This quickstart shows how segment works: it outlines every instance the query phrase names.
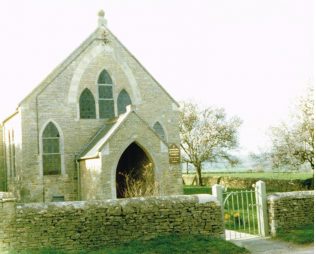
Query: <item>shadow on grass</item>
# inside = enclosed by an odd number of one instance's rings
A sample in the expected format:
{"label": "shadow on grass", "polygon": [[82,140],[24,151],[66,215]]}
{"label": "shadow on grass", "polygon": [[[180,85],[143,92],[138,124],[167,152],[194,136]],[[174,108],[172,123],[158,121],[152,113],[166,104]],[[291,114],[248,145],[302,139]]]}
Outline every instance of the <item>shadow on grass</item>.
{"label": "shadow on grass", "polygon": [[275,239],[283,240],[284,241],[293,243],[298,244],[306,244],[313,243],[314,241],[314,225],[310,224],[312,225],[306,225],[291,229],[287,230],[282,230],[278,231],[277,236],[276,235]]}
{"label": "shadow on grass", "polygon": [[[175,254],[192,253],[201,254],[205,253],[220,254],[248,254],[250,252],[244,248],[239,247],[230,242],[221,239],[198,235],[168,235],[166,236],[161,236],[147,241],[139,240],[132,241],[126,244],[123,244],[116,247],[106,247],[93,251],[79,251],[78,254],[105,254],[103,253],[110,254],[167,254],[171,253]],[[23,254],[66,254],[68,253],[51,249],[44,249],[33,252],[23,252]]]}
{"label": "shadow on grass", "polygon": [[206,253],[223,254],[221,253],[230,254],[238,254],[249,253],[245,248],[241,248],[231,243],[221,239],[216,238],[212,238],[208,236],[188,236],[169,235],[165,236],[158,237],[148,241],[133,241],[127,244],[113,248],[106,248],[99,251],[94,252],[90,252],[90,254],[99,254],[103,253],[112,254],[134,254],[138,253],[149,254],[162,254],[173,253],[177,254],[188,253]]}

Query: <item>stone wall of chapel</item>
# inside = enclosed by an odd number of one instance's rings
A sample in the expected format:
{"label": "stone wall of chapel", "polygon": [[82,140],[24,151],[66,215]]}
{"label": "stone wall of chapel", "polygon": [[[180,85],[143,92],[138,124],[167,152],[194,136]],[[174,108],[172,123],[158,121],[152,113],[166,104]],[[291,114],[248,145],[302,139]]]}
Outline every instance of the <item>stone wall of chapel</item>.
{"label": "stone wall of chapel", "polygon": [[152,127],[157,120],[162,124],[168,138],[168,142],[171,143],[179,144],[179,132],[178,127],[179,115],[178,110],[174,110],[176,105],[172,100],[150,75],[147,72],[144,68],[140,66],[137,60],[119,43],[116,40],[110,33],[109,36],[110,43],[114,50],[116,59],[121,65],[122,70],[125,70],[126,76],[131,73],[134,75],[129,80],[135,79],[141,100],[141,103],[137,107],[137,113],[148,122],[148,124]]}
{"label": "stone wall of chapel", "polygon": [[[133,103],[137,104],[137,112],[151,127],[156,121],[160,121],[166,132],[169,142],[179,144],[178,127],[178,112],[172,110],[173,102],[148,74],[139,66],[138,62],[125,51],[115,40],[111,39],[110,46],[113,50],[106,50],[100,55],[94,56],[83,71],[77,90],[70,95],[77,97],[76,103],[69,102],[69,93],[73,75],[82,62],[86,60],[89,50],[103,43],[102,41],[95,41],[74,61],[68,66],[44,89],[31,95],[21,104],[22,122],[22,141],[24,146],[22,155],[24,180],[21,184],[21,198],[22,202],[51,201],[52,195],[64,195],[66,200],[76,200],[78,195],[77,190],[77,175],[75,163],[75,157],[104,123],[104,119],[78,119],[78,101],[81,91],[86,87],[90,89],[94,96],[96,103],[98,102],[97,91],[97,78],[103,67],[109,71],[114,83],[113,89],[116,109],[116,100],[119,92],[124,88],[129,94]],[[49,121],[54,121],[62,131],[64,167],[65,174],[58,176],[42,176],[41,153],[38,143],[41,139],[41,133]]]}
{"label": "stone wall of chapel", "polygon": [[[104,120],[90,119],[77,119],[78,104],[68,104],[68,97],[69,85],[76,67],[85,54],[82,54],[65,69],[44,89],[39,94],[33,93],[22,105],[22,130],[23,144],[27,144],[27,148],[23,150],[24,173],[29,177],[29,180],[24,182],[22,188],[23,195],[22,202],[51,201],[53,195],[64,195],[65,200],[76,200],[78,195],[77,190],[77,176],[75,160],[75,156],[80,152],[82,148],[94,135],[103,124]],[[52,176],[42,176],[41,150],[38,141],[41,142],[41,134],[48,122],[53,121],[61,131],[62,151],[64,174]]]}
{"label": "stone wall of chapel", "polygon": [[102,186],[106,185],[107,183],[101,180],[100,177],[101,177],[102,165],[101,158],[96,158],[92,159],[82,160],[80,162],[80,182],[81,186],[80,191],[80,196],[81,200],[94,200],[101,199],[105,197],[110,198],[110,193],[107,194],[109,195],[104,195]]}
{"label": "stone wall of chapel", "polygon": [[[162,144],[158,136],[141,123],[143,122],[132,113],[130,114],[126,120],[108,142],[106,152],[102,152],[102,161],[97,164],[102,165],[102,170],[100,170],[88,160],[84,162],[81,162],[82,168],[81,167],[82,173],[81,181],[82,187],[82,196],[83,200],[116,198],[116,168],[119,160],[122,154],[131,143],[136,142],[143,150],[152,161],[154,165],[155,180],[159,186],[159,195],[178,194],[182,192],[173,192],[172,188],[169,189],[167,184],[170,178],[175,181],[172,183],[177,186],[177,181],[172,176],[173,171],[169,169],[168,150],[166,146]],[[92,184],[93,186],[93,190],[89,189]],[[180,181],[180,187],[183,185]],[[133,128],[133,126],[137,126],[137,128]],[[86,166],[90,163],[90,167]],[[178,169],[174,169],[175,172]]]}

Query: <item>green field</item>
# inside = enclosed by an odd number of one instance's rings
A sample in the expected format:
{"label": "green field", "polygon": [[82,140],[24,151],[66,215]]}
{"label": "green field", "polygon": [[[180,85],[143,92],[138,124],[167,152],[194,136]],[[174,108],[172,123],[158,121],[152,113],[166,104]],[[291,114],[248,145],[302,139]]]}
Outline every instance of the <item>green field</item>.
{"label": "green field", "polygon": [[183,189],[185,195],[202,194],[212,194],[212,190],[210,186],[193,186],[185,185],[184,184]]}
{"label": "green field", "polygon": [[[271,179],[290,180],[301,179],[299,180],[304,180],[313,177],[313,173],[303,172],[251,172],[215,172],[213,173],[207,172],[203,173],[202,172],[202,177],[216,177],[225,176],[243,178],[250,178]],[[189,175],[194,175],[194,173],[190,173]]]}

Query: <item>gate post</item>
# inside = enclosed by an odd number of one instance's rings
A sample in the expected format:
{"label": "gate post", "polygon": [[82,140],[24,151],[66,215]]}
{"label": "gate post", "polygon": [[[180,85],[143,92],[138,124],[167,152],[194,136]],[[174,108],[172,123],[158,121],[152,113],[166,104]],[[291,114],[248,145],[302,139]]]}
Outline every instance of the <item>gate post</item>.
{"label": "gate post", "polygon": [[212,186],[212,195],[216,197],[216,199],[221,203],[219,204],[223,205],[223,186],[219,185],[220,184],[216,184]]}
{"label": "gate post", "polygon": [[[221,206],[222,218],[223,225],[224,231],[225,233],[225,229],[224,224],[225,224],[224,217],[224,206],[223,193],[223,189],[224,189],[222,185],[216,184],[212,186],[212,195],[216,197],[216,198],[219,202]],[[223,238],[225,238],[225,234],[224,232]]]}
{"label": "gate post", "polygon": [[256,182],[256,200],[257,210],[258,226],[258,230],[260,235],[265,237],[269,235],[268,228],[268,222],[267,207],[266,188],[265,184],[264,182],[260,180],[261,181]]}

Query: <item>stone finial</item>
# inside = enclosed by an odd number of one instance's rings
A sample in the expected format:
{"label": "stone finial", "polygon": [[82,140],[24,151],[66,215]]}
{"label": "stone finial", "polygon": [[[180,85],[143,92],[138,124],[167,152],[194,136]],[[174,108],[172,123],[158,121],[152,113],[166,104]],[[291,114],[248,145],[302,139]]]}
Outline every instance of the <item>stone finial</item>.
{"label": "stone finial", "polygon": [[101,9],[98,13],[98,16],[104,18],[105,14],[104,10]]}
{"label": "stone finial", "polygon": [[98,23],[99,27],[102,26],[106,27],[107,23],[107,20],[103,17],[105,16],[105,12],[102,10],[101,9],[98,13]]}

